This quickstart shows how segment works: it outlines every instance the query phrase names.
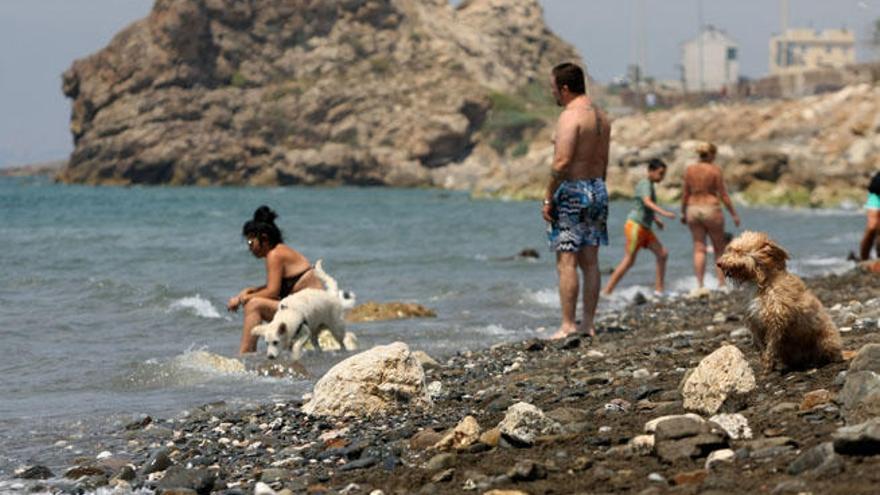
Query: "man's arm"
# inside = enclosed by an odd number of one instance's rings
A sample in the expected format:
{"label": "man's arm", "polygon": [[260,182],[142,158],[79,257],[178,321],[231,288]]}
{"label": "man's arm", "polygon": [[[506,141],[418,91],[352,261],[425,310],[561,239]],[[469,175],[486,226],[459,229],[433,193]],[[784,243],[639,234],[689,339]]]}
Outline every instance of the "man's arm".
{"label": "man's arm", "polygon": [[552,202],[554,193],[564,179],[568,168],[571,164],[575,154],[576,149],[578,129],[574,114],[564,111],[560,116],[557,127],[554,151],[554,158],[550,173],[551,177],[544,196],[543,215],[545,220],[551,221],[549,213],[552,209]]}

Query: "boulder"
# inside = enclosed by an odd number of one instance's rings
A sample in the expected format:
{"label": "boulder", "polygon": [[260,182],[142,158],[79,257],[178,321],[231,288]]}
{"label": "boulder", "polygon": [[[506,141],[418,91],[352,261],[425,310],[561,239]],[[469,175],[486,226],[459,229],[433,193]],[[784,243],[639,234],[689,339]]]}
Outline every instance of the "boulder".
{"label": "boulder", "polygon": [[880,417],[876,417],[864,422],[856,425],[839,428],[832,436],[833,440],[833,444],[835,452],[845,455],[856,456],[871,456],[880,454]]}
{"label": "boulder", "polygon": [[747,395],[756,389],[754,373],[740,350],[732,345],[725,345],[704,358],[684,382],[681,392],[684,400],[683,404],[685,409],[700,412],[706,414],[714,414],[723,409],[735,411],[743,406]]}
{"label": "boulder", "polygon": [[538,436],[560,434],[564,432],[562,426],[557,422],[549,418],[537,407],[528,403],[520,402],[510,406],[501,422],[497,426],[503,438],[515,445],[526,446],[532,445]]}
{"label": "boulder", "polygon": [[406,344],[399,342],[383,346],[378,346],[345,359],[332,368],[316,383],[311,400],[303,406],[303,411],[312,415],[341,416],[371,416],[401,407],[428,408],[432,403],[427,391],[423,369]]}

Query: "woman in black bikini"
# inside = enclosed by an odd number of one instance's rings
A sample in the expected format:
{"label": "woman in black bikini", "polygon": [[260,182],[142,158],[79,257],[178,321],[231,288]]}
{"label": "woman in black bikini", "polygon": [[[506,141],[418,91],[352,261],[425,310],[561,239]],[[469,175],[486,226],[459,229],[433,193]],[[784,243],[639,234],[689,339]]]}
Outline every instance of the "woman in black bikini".
{"label": "woman in black bikini", "polygon": [[245,288],[237,295],[229,299],[227,306],[228,311],[237,311],[240,306],[244,308],[244,322],[240,350],[242,354],[256,351],[257,337],[251,335],[252,329],[263,321],[270,321],[277,310],[280,299],[290,294],[306,288],[323,288],[322,282],[314,275],[308,259],[298,252],[283,243],[282,233],[275,224],[276,213],[267,206],[261,206],[255,212],[252,219],[244,224],[242,234],[246,238],[249,250],[256,258],[265,258],[267,276],[265,286]]}

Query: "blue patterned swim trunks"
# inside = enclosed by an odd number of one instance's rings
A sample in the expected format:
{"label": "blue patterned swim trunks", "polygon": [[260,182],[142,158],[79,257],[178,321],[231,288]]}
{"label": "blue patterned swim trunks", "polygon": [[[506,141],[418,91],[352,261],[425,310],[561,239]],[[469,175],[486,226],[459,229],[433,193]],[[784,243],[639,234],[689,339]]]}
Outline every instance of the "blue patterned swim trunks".
{"label": "blue patterned swim trunks", "polygon": [[607,223],[609,198],[604,180],[599,178],[581,180],[563,181],[555,192],[553,200],[555,221],[548,227],[549,244],[552,250],[562,252],[578,252],[582,247],[608,245]]}

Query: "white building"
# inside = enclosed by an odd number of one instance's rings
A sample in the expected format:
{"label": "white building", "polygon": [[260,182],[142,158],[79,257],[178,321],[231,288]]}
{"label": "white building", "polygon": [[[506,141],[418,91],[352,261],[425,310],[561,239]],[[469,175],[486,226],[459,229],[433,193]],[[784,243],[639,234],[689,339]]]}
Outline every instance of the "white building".
{"label": "white building", "polygon": [[717,92],[726,88],[729,91],[734,89],[739,79],[738,45],[723,31],[710,25],[705,27],[697,37],[682,44],[682,61],[684,89],[688,92]]}

